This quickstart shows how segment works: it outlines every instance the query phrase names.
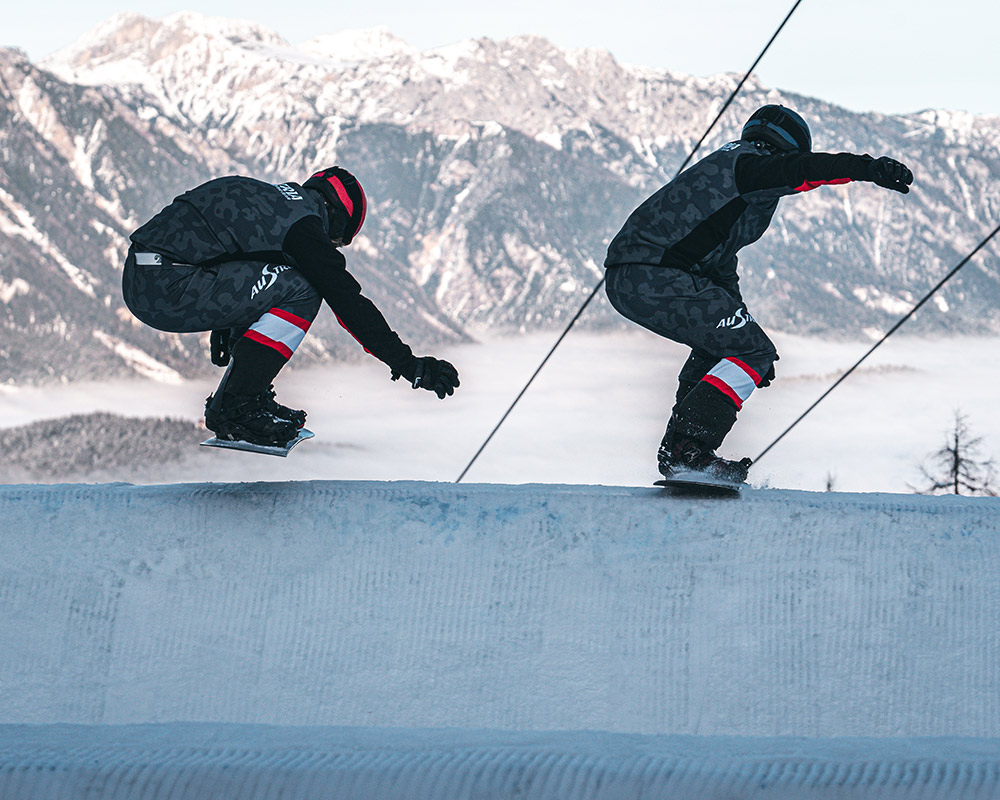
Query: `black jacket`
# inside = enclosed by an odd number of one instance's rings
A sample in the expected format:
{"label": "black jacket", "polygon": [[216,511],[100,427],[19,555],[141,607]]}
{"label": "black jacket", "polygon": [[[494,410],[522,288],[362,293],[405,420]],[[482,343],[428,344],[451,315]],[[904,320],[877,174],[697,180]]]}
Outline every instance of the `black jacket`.
{"label": "black jacket", "polygon": [[396,372],[405,367],[413,354],[390,327],[374,304],[361,293],[361,287],[346,268],[345,258],[330,240],[327,208],[320,194],[293,182],[274,185],[246,177],[232,176],[210,181],[180,196],[130,236],[138,247],[162,254],[179,263],[209,266],[231,260],[257,260],[288,263],[296,267],[324,298],[340,322],[366,349]]}
{"label": "black jacket", "polygon": [[605,262],[605,267],[633,263],[676,268],[707,278],[737,293],[737,251],[763,236],[782,196],[808,191],[824,184],[837,184],[869,179],[872,158],[867,155],[815,153],[773,154],[745,140],[727,144],[688,169],[653,194],[634,211],[611,242]]}

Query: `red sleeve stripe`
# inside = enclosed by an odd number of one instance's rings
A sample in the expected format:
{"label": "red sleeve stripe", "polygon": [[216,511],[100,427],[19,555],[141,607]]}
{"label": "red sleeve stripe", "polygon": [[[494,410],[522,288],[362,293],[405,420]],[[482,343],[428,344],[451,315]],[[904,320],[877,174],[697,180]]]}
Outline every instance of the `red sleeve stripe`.
{"label": "red sleeve stripe", "polygon": [[364,345],[361,341],[348,327],[338,315],[334,312],[337,320],[340,325],[363,347],[366,353],[373,355],[370,350],[366,347]]}
{"label": "red sleeve stripe", "polygon": [[813,181],[806,181],[801,185],[793,190],[797,192],[803,192],[810,191],[824,185],[838,185],[852,182],[852,179],[848,178],[838,178],[836,179]]}

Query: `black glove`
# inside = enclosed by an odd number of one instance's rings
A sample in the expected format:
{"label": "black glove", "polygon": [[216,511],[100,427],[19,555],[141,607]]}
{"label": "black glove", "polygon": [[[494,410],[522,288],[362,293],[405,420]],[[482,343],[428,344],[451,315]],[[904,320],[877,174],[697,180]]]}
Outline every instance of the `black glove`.
{"label": "black glove", "polygon": [[451,363],[428,356],[423,357],[412,357],[411,361],[402,368],[392,372],[392,380],[396,380],[401,376],[407,378],[414,389],[421,388],[435,392],[440,399],[453,395],[455,389],[460,385],[459,376],[457,370]]}
{"label": "black glove", "polygon": [[230,340],[231,342],[231,332],[229,328],[222,330],[212,330],[210,340],[210,355],[212,363],[217,366],[224,367],[228,365],[230,361],[231,355]]}
{"label": "black glove", "polygon": [[880,186],[906,194],[910,191],[909,186],[913,181],[913,174],[904,164],[891,158],[883,156],[873,161],[870,166],[870,180]]}
{"label": "black glove", "polygon": [[[773,361],[767,372],[763,377],[758,385],[758,388],[767,388],[775,378],[775,367]],[[776,354],[775,361],[780,360],[780,356]]]}

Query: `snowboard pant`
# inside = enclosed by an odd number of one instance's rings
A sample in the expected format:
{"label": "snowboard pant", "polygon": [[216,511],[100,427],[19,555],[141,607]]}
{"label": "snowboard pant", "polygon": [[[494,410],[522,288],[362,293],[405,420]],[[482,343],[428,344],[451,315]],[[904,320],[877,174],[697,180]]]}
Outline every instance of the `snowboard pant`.
{"label": "snowboard pant", "polygon": [[182,333],[230,329],[234,337],[243,337],[233,348],[235,354],[246,339],[255,343],[242,349],[248,352],[263,352],[280,368],[292,355],[305,336],[321,305],[322,297],[298,270],[288,265],[249,260],[226,261],[209,266],[177,264],[158,254],[140,251],[133,244],[126,258],[123,275],[123,296],[128,309],[142,322],[162,331]]}
{"label": "snowboard pant", "polygon": [[608,267],[606,290],[612,306],[628,319],[664,337],[691,347],[691,353],[680,372],[674,408],[662,444],[669,450],[676,436],[698,439],[713,449],[718,448],[736,420],[737,412],[766,375],[777,358],[775,347],[750,314],[739,295],[708,280],[673,268],[630,264]]}

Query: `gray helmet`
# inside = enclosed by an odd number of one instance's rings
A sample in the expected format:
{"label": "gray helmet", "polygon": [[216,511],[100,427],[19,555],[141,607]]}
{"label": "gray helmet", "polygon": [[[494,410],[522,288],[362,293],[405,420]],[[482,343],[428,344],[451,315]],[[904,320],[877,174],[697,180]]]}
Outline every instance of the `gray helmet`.
{"label": "gray helmet", "polygon": [[781,152],[810,152],[812,145],[811,133],[804,119],[796,111],[780,105],[765,105],[754,112],[743,128],[741,138],[746,141],[762,141],[771,145]]}

